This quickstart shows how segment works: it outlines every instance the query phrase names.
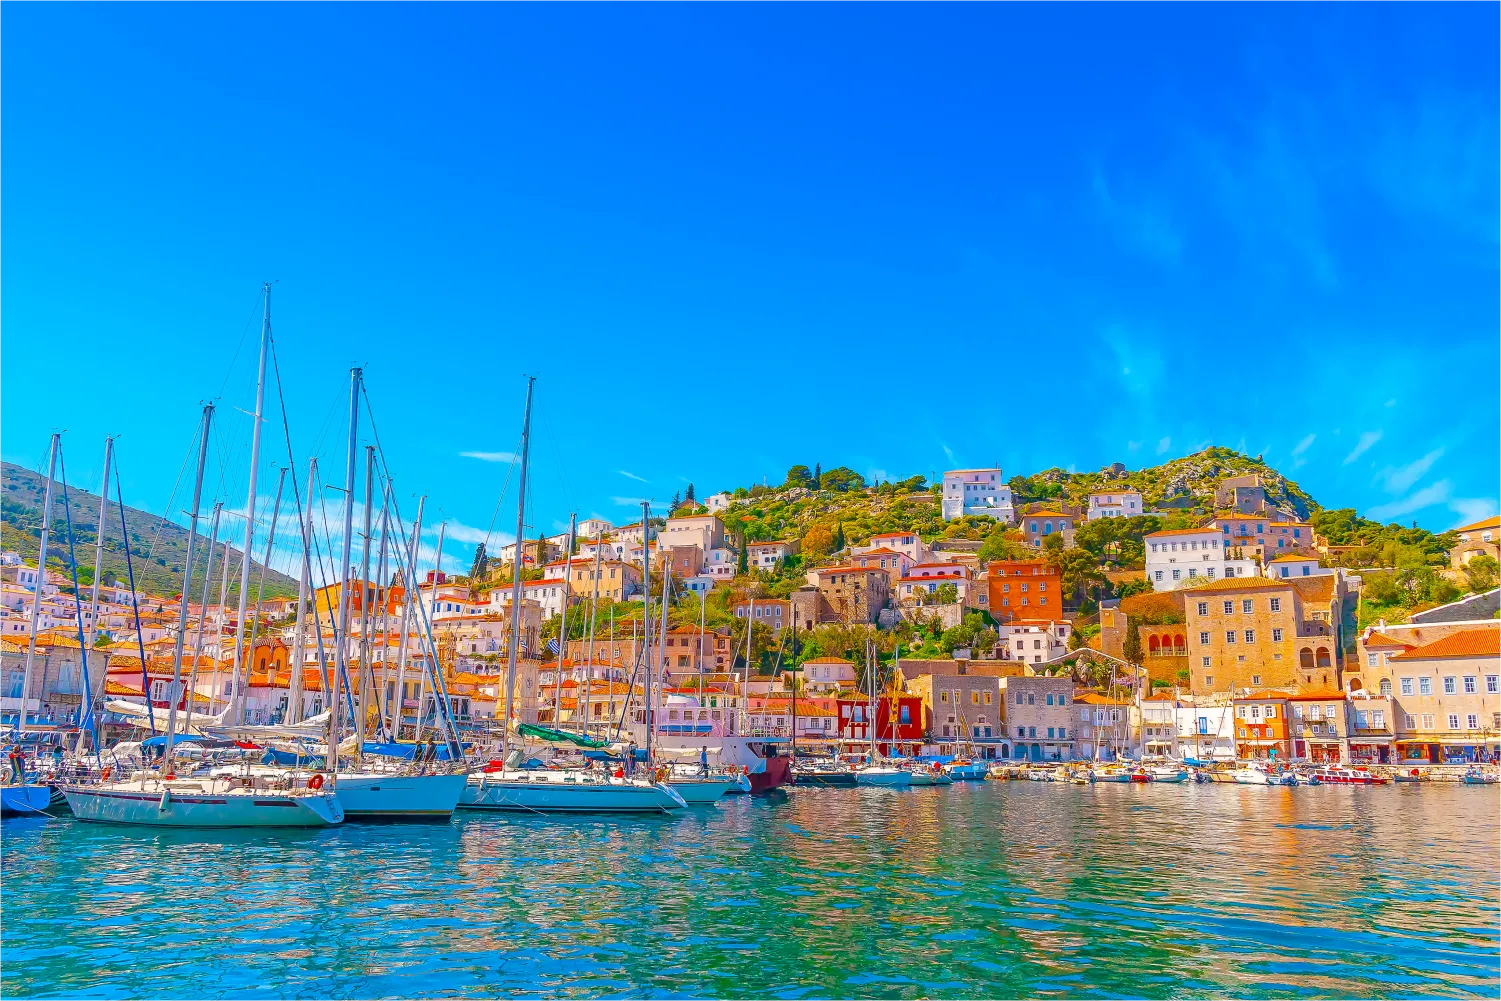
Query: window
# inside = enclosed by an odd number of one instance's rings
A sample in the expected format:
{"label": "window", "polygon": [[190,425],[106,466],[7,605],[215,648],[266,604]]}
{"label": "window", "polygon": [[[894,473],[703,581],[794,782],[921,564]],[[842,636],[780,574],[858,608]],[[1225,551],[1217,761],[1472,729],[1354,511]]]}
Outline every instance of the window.
{"label": "window", "polygon": [[1405,716],[1405,729],[1408,731],[1416,731],[1418,724],[1417,718],[1413,716],[1404,714]]}
{"label": "window", "polygon": [[1208,602],[1198,602],[1197,607],[1197,614],[1202,615],[1208,615]]}
{"label": "window", "polygon": [[1250,719],[1260,719],[1261,713],[1259,706],[1252,706],[1250,709]]}
{"label": "window", "polygon": [[1028,736],[1034,738],[1037,736],[1036,731],[1036,727],[1028,727]]}
{"label": "window", "polygon": [[[1265,714],[1266,718],[1274,718],[1276,715],[1276,705],[1271,705],[1266,707],[1265,708]],[[1259,680],[1253,679],[1253,683],[1259,684]]]}
{"label": "window", "polygon": [[1053,739],[1055,735],[1055,728],[1049,727],[1047,730],[1047,735],[1048,739]]}
{"label": "window", "polygon": [[[1204,677],[1204,682],[1206,686],[1213,686],[1214,682],[1213,676],[1206,674]],[[1205,658],[1206,663],[1205,666],[1208,666],[1207,662],[1209,658]]]}
{"label": "window", "polygon": [[1026,728],[1022,726],[1017,726],[1017,737],[1021,738],[1025,738],[1026,734]]}
{"label": "window", "polygon": [[1457,694],[1457,679],[1452,676],[1447,676],[1443,678],[1443,690],[1444,694]]}
{"label": "window", "polygon": [[1421,729],[1430,731],[1434,729],[1434,714],[1423,714],[1421,718],[1422,724]]}
{"label": "window", "polygon": [[1180,580],[1180,570],[1176,569],[1172,569],[1172,580]]}
{"label": "window", "polygon": [[1249,629],[1244,631],[1244,639],[1247,644],[1251,644],[1255,642],[1255,631]]}
{"label": "window", "polygon": [[984,695],[983,701],[986,706],[992,704],[992,693],[987,691]]}
{"label": "window", "polygon": [[1448,714],[1448,728],[1452,731],[1457,731],[1459,728],[1459,718],[1458,714]]}
{"label": "window", "polygon": [[1210,642],[1210,633],[1207,631],[1201,631],[1199,638],[1201,645],[1208,645]]}
{"label": "window", "polygon": [[1230,599],[1223,602],[1223,614],[1233,614],[1234,604]]}
{"label": "window", "polygon": [[1371,723],[1374,728],[1381,729],[1385,727],[1384,710],[1371,710]]}
{"label": "window", "polygon": [[[1262,684],[1261,677],[1259,674],[1252,676],[1252,685],[1256,686],[1260,686]],[[1245,660],[1242,656],[1239,660]],[[1269,713],[1270,716],[1270,710]]]}
{"label": "window", "polygon": [[1477,680],[1475,676],[1465,676],[1463,679],[1463,690],[1465,694],[1475,694],[1477,691]]}
{"label": "window", "polygon": [[1272,631],[1272,636],[1273,642],[1278,643],[1282,642],[1283,636],[1283,630],[1280,628],[1274,628]]}
{"label": "window", "polygon": [[948,692],[945,690],[940,692],[940,702],[946,703],[949,701]]}
{"label": "window", "polygon": [[1427,696],[1433,694],[1432,689],[1432,679],[1428,677],[1422,677],[1418,679],[1419,695]]}
{"label": "window", "polygon": [[1062,694],[1058,695],[1058,705],[1063,706],[1068,704],[1067,696]]}
{"label": "window", "polygon": [[1466,728],[1470,730],[1475,730],[1479,728],[1478,718],[1478,714],[1468,714],[1466,717]]}
{"label": "window", "polygon": [[971,690],[971,701],[973,705],[980,705],[980,692],[976,690]]}
{"label": "window", "polygon": [[[1208,655],[1201,658],[1201,665],[1203,668],[1207,668],[1211,666],[1211,659]],[[1210,683],[1210,679],[1206,677],[1206,684]]]}
{"label": "window", "polygon": [[1029,693],[1027,697],[1027,705],[1035,705],[1035,694]]}
{"label": "window", "polygon": [[1226,644],[1235,644],[1237,635],[1236,631],[1232,630],[1226,630]]}
{"label": "window", "polygon": [[1249,614],[1253,612],[1253,603],[1251,599],[1244,599],[1242,602],[1242,613]]}
{"label": "window", "polygon": [[1374,653],[1367,653],[1367,667],[1374,667],[1378,666],[1377,655]]}
{"label": "window", "polygon": [[1046,704],[1050,706],[1054,704],[1054,695],[1050,693],[1046,695]]}
{"label": "window", "polygon": [[1270,598],[1270,611],[1275,612],[1280,612],[1281,599],[1279,598]]}
{"label": "window", "polygon": [[1163,581],[1163,571],[1157,569],[1154,573],[1154,581]]}
{"label": "window", "polygon": [[1390,697],[1392,694],[1392,685],[1390,679],[1382,679],[1379,684],[1379,694],[1383,697]]}
{"label": "window", "polygon": [[1496,675],[1486,675],[1486,692],[1489,694],[1494,694],[1498,692],[1498,683],[1501,679]]}

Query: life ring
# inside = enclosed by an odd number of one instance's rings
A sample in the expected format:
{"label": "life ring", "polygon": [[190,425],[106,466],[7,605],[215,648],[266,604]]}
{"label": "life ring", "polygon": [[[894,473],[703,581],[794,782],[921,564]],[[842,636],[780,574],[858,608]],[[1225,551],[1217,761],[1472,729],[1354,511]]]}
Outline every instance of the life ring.
{"label": "life ring", "polygon": [[108,781],[112,772],[112,766],[104,766],[101,775],[102,781]]}
{"label": "life ring", "polygon": [[308,789],[313,790],[318,790],[322,788],[324,784],[324,777],[320,774],[314,774],[306,783]]}

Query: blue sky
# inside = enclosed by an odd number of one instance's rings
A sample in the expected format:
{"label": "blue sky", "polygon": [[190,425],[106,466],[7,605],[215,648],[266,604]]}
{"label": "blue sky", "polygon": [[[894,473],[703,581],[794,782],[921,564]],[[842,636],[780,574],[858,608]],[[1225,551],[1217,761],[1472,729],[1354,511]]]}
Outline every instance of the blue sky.
{"label": "blue sky", "polygon": [[273,310],[299,469],[313,450],[339,479],[346,369],[362,362],[400,490],[427,493],[450,527],[455,557],[515,514],[493,516],[519,432],[524,372],[539,376],[534,525],[565,524],[568,509],[624,521],[634,499],[778,480],[793,462],[895,477],[997,462],[1012,472],[1154,463],[1214,443],[1261,453],[1326,503],[1441,530],[1495,512],[1498,504],[1497,11],[1495,5],[1329,6],[229,5],[7,5],[3,43],[4,277],[0,453],[35,467],[52,429],[64,427],[73,477],[92,487],[104,433],[119,433],[127,502],[159,512],[169,504],[203,398],[222,400],[212,491],[241,506],[253,378],[253,320],[260,281],[277,279]]}

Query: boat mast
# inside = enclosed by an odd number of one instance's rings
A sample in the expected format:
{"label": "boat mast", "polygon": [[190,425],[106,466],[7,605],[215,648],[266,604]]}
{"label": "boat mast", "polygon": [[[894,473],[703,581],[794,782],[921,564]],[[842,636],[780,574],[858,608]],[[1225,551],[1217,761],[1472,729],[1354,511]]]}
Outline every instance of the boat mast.
{"label": "boat mast", "polygon": [[211,534],[207,549],[208,557],[204,574],[198,626],[187,691],[187,706],[184,733],[191,731],[193,723],[193,701],[196,695],[196,684],[198,675],[199,659],[202,653],[214,558],[217,547],[217,533],[223,506],[222,502],[217,502],[213,510]]}
{"label": "boat mast", "polygon": [[308,480],[309,500],[301,528],[303,557],[301,561],[293,640],[292,663],[293,672],[289,681],[289,693],[287,723],[292,726],[302,721],[302,703],[304,696],[305,646],[305,627],[306,611],[311,579],[311,542],[313,525],[312,512],[312,489],[316,474],[316,457],[309,460]]}
{"label": "boat mast", "polygon": [[259,354],[257,387],[248,481],[248,493],[245,514],[245,538],[242,550],[242,564],[235,639],[234,676],[231,700],[234,710],[231,715],[231,721],[236,724],[243,723],[244,691],[241,684],[241,671],[245,656],[242,646],[247,608],[250,573],[250,555],[253,549],[257,490],[257,478],[263,420],[265,389],[270,336],[269,302],[271,286],[269,282],[264,284],[263,318]]}
{"label": "boat mast", "polygon": [[592,719],[592,689],[595,634],[597,619],[597,608],[600,586],[600,571],[603,528],[601,524],[596,533],[596,548],[593,573],[592,593],[588,639],[587,663],[585,685],[585,699],[583,717],[583,732],[587,733],[588,726]]}
{"label": "boat mast", "polygon": [[791,707],[791,753],[793,765],[796,766],[797,742],[797,709],[798,689],[805,673],[801,665],[796,662],[797,652],[796,648],[797,640],[797,610],[794,606],[792,620],[793,662],[793,677]]}
{"label": "boat mast", "polygon": [[180,603],[178,628],[175,641],[173,681],[168,690],[170,706],[162,762],[164,778],[172,775],[171,762],[179,699],[181,699],[182,664],[187,626],[187,618],[194,553],[204,474],[208,450],[211,421],[214,408],[213,404],[205,404],[200,435],[200,452],[196,474]]}
{"label": "boat mast", "polygon": [[[664,560],[662,579],[662,604],[658,654],[661,661],[661,674],[654,679],[658,686],[657,699],[660,699],[660,686],[670,674],[669,656],[667,652],[667,641],[671,576],[670,569],[671,561],[670,554]],[[653,702],[652,710],[656,710]]]}
{"label": "boat mast", "polygon": [[416,561],[426,498],[424,494],[419,500],[407,559],[407,575],[403,576],[404,590],[403,611],[399,636],[397,679],[391,710],[391,733],[393,742],[399,741],[401,716],[404,706],[404,679],[406,667],[408,634],[413,597],[416,592]]}
{"label": "boat mast", "polygon": [[[259,620],[262,608],[265,577],[273,548],[287,468],[280,466],[278,481],[271,519],[268,529],[265,552],[258,576],[257,595],[253,614],[251,616],[251,628],[247,650],[246,688],[249,687],[249,673],[248,663],[254,659],[254,649],[256,644]],[[273,668],[272,660],[268,650],[268,680]]]}
{"label": "boat mast", "polygon": [[[423,671],[419,678],[419,695],[414,728],[414,743],[420,743],[426,699],[427,680],[430,673],[441,670],[441,665],[438,661],[436,643],[430,643],[430,649],[428,670]],[[436,600],[441,572],[441,564],[446,522],[442,522],[438,533],[433,580],[430,621],[436,617]],[[416,599],[420,607],[420,593]],[[435,716],[436,714],[436,694],[435,696]]]}
{"label": "boat mast", "polygon": [[331,771],[337,772],[338,718],[338,701],[340,680],[347,668],[348,646],[348,628],[351,600],[352,568],[350,564],[353,539],[353,506],[354,502],[360,390],[362,370],[355,366],[350,373],[349,435],[347,449],[342,550],[342,561],[338,569],[342,577],[339,608],[339,623],[335,639],[335,651],[336,663],[331,684],[329,757],[327,763]]}
{"label": "boat mast", "polygon": [[643,697],[645,708],[645,748],[647,767],[651,762],[653,720],[651,710],[652,687],[651,682],[651,610],[649,530],[649,502],[642,501],[643,564],[643,630],[642,662],[647,667]]}
{"label": "boat mast", "polygon": [[49,453],[49,469],[44,496],[43,518],[39,541],[39,550],[28,645],[24,671],[19,722],[19,733],[25,733],[28,721],[28,697],[31,687],[38,626],[40,619],[40,607],[46,574],[45,566],[49,537],[52,508],[52,496],[58,455],[60,448],[60,433],[52,433]]}
{"label": "boat mast", "polygon": [[562,591],[562,607],[559,634],[559,648],[554,676],[554,707],[552,719],[552,725],[557,728],[561,723],[562,695],[562,670],[568,642],[567,617],[572,570],[572,556],[576,538],[577,520],[577,513],[573,511],[570,515],[570,524],[564,562],[564,585]]}
{"label": "boat mast", "polygon": [[[223,658],[223,635],[227,620],[227,590],[231,558],[231,544],[227,539],[223,548],[221,589],[219,599],[219,612],[216,628],[214,666],[209,705],[210,714],[217,716],[216,709],[220,668]],[[226,699],[226,713],[230,704]]]}
{"label": "boat mast", "polygon": [[387,562],[390,520],[390,481],[386,479],[383,491],[383,502],[375,584],[376,597],[378,598],[380,619],[378,633],[372,621],[370,629],[372,642],[378,642],[377,649],[380,655],[381,675],[378,681],[375,676],[373,658],[370,664],[370,691],[376,714],[376,725],[383,741],[385,737],[385,715],[381,708],[381,694],[385,685],[389,681],[387,667],[389,620],[389,591],[386,584],[388,566]]}
{"label": "boat mast", "polygon": [[95,549],[96,553],[90,612],[90,622],[88,636],[88,648],[91,653],[95,648],[98,630],[98,612],[101,584],[102,560],[108,501],[108,486],[111,468],[113,449],[113,437],[109,435],[106,439],[106,446],[104,462],[103,485],[100,496],[100,509]]}
{"label": "boat mast", "polygon": [[361,762],[366,734],[367,697],[369,692],[369,653],[370,633],[373,620],[372,604],[374,600],[374,589],[370,580],[372,516],[373,510],[374,463],[374,445],[366,445],[365,498],[363,516],[362,566],[359,584],[361,627],[359,653],[355,679],[352,683],[354,689],[355,727],[356,738],[354,756],[356,763]]}
{"label": "boat mast", "polygon": [[[518,657],[521,636],[522,571],[525,528],[524,517],[527,469],[529,458],[531,409],[535,378],[528,376],[522,438],[522,447],[518,491],[512,594],[511,625],[504,706],[502,761],[509,755]],[[436,596],[436,577],[433,590]]]}

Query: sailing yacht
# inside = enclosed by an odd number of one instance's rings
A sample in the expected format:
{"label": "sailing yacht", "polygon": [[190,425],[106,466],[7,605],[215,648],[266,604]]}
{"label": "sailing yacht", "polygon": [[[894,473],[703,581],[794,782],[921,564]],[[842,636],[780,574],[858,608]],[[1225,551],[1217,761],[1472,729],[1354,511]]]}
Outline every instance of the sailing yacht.
{"label": "sailing yacht", "polygon": [[912,783],[912,774],[909,770],[886,763],[880,755],[876,741],[876,690],[875,655],[872,641],[866,640],[866,665],[869,695],[866,709],[868,717],[867,730],[870,736],[869,745],[869,763],[855,770],[855,783],[860,786],[905,787]]}

